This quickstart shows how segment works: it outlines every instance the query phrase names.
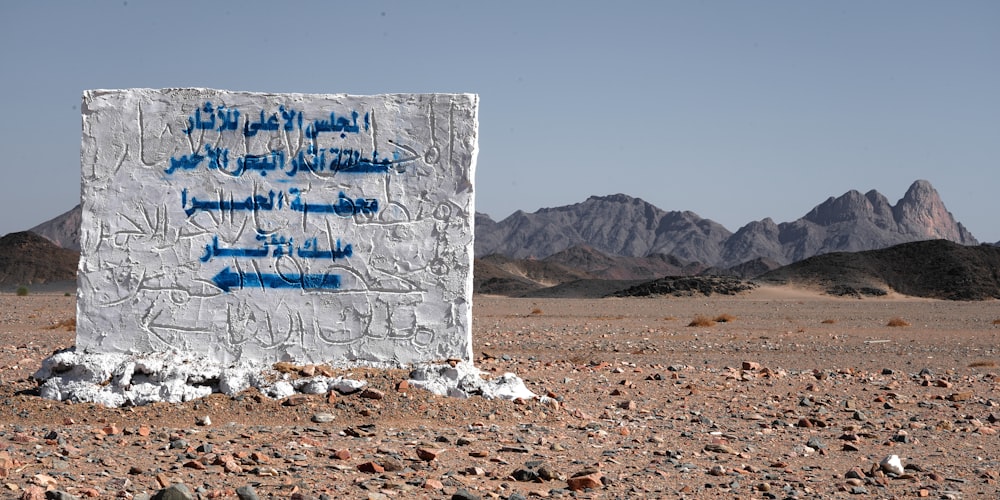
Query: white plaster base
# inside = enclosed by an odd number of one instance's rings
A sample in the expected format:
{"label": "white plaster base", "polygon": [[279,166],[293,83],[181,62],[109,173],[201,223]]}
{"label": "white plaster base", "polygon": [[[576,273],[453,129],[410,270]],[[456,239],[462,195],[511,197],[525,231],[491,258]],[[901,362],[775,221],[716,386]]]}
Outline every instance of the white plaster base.
{"label": "white plaster base", "polygon": [[[140,406],[157,402],[178,403],[201,398],[213,393],[222,393],[232,397],[252,386],[268,397],[279,399],[298,393],[309,394],[324,394],[334,390],[343,395],[357,392],[366,386],[367,382],[339,376],[334,378],[323,376],[292,379],[288,374],[279,372],[268,365],[248,363],[222,364],[196,353],[167,352],[133,355],[127,354],[89,353],[67,350],[47,358],[33,377],[41,382],[40,395],[45,398],[60,401],[97,403],[109,407]],[[483,373],[471,363],[463,362],[456,365],[427,365],[416,368],[410,374],[409,385],[440,395],[465,399],[476,395],[489,399],[532,399],[537,398],[515,374],[507,373],[493,380],[483,379]]]}

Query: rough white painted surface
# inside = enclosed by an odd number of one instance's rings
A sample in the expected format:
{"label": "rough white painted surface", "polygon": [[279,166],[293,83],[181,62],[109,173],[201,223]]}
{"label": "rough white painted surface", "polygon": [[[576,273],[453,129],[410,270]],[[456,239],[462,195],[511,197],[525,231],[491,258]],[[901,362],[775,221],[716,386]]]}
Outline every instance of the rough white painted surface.
{"label": "rough white painted surface", "polygon": [[407,364],[450,358],[471,359],[471,316],[474,198],[473,180],[478,146],[478,96],[466,94],[388,95],[368,96],[247,93],[200,89],[86,91],[83,96],[82,193],[83,211],[76,348],[83,352],[135,354],[175,351],[203,355],[211,361]]}

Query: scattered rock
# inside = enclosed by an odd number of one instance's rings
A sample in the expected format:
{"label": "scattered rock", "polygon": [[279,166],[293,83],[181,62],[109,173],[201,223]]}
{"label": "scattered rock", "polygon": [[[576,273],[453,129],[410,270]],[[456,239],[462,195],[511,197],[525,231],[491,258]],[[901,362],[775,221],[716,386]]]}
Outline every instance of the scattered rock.
{"label": "scattered rock", "polygon": [[236,489],[236,493],[239,499],[240,500],[258,500],[258,496],[253,486],[249,485],[244,485]]}
{"label": "scattered rock", "polygon": [[384,467],[377,463],[372,461],[368,461],[358,465],[357,468],[360,472],[375,474],[379,474],[385,472]]}
{"label": "scattered rock", "polygon": [[182,483],[176,483],[158,491],[156,494],[154,494],[151,500],[194,500],[195,498],[194,494],[189,487]]}
{"label": "scattered rock", "polygon": [[575,475],[567,480],[568,488],[573,491],[581,491],[587,489],[594,489],[599,488],[603,485],[602,480],[603,474],[599,472],[590,472],[580,475]]}
{"label": "scattered rock", "polygon": [[335,416],[330,413],[321,412],[323,413],[316,413],[311,417],[311,421],[315,423],[327,423],[331,422],[335,420]]}
{"label": "scattered rock", "polygon": [[902,475],[904,472],[904,468],[901,459],[896,455],[890,455],[879,461],[879,466],[881,470],[887,473],[892,473],[898,475]]}
{"label": "scattered rock", "polygon": [[419,459],[425,461],[429,462],[435,460],[441,454],[443,450],[439,449],[425,448],[421,447],[416,449],[416,454]]}

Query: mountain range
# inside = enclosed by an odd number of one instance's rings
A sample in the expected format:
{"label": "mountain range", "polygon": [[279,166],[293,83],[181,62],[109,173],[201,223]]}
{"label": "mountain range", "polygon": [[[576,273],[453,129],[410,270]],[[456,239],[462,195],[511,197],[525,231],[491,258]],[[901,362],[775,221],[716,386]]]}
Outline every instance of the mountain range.
{"label": "mountain range", "polygon": [[[943,298],[977,299],[1000,296],[1000,260],[995,256],[1000,246],[975,246],[977,241],[948,211],[936,190],[926,181],[918,179],[894,205],[874,189],[864,194],[853,190],[819,204],[801,218],[791,222],[776,223],[769,218],[748,223],[734,233],[715,222],[688,211],[664,211],[640,199],[621,194],[591,197],[582,203],[527,213],[520,211],[497,223],[485,214],[476,214],[474,291],[515,296],[602,296],[668,276],[724,275],[780,282],[812,282],[840,294],[900,287],[902,293]],[[74,280],[79,249],[81,211],[79,206],[26,232],[7,235],[0,242],[0,285],[29,284]],[[930,287],[906,277],[908,271],[916,276],[923,274],[935,285]],[[913,245],[931,240],[949,245]],[[980,284],[962,291],[961,282]],[[960,284],[949,277],[963,276]]]}
{"label": "mountain range", "polygon": [[759,262],[769,262],[764,267],[773,268],[825,253],[873,250],[913,241],[944,239],[963,245],[976,245],[977,240],[946,208],[938,193],[928,181],[917,179],[895,205],[874,189],[864,194],[852,190],[838,197],[831,197],[795,221],[778,223],[769,218],[748,223],[733,233],[718,223],[689,211],[664,211],[645,201],[622,194],[589,197],[585,202],[554,208],[543,208],[533,213],[517,212],[498,222],[483,214],[476,214],[476,257],[498,254],[515,259],[543,259],[578,246],[591,248],[603,254],[639,258],[661,255],[674,257],[684,262],[725,269],[740,266],[760,267]]}

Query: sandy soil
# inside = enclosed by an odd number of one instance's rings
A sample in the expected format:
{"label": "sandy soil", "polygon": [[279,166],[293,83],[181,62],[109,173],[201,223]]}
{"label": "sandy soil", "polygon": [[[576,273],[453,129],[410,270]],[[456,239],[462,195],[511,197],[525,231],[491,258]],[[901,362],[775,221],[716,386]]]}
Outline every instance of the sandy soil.
{"label": "sandy soil", "polygon": [[[574,300],[476,297],[474,311],[475,364],[488,373],[516,372],[535,393],[556,397],[560,404],[526,401],[456,400],[398,386],[407,371],[352,370],[378,391],[366,394],[296,397],[276,402],[248,392],[233,398],[217,395],[183,404],[114,409],[40,399],[30,376],[50,353],[73,344],[74,299],[60,294],[0,295],[0,498],[44,498],[44,489],[63,491],[77,498],[144,498],[174,483],[183,483],[200,498],[234,498],[252,488],[258,498],[905,498],[997,498],[1000,478],[1000,308],[996,302],[957,303],[894,296],[877,299],[833,298],[805,290],[765,287],[739,297]],[[906,468],[896,472],[879,472],[878,462],[896,454]],[[689,327],[697,317],[725,321]],[[910,326],[887,326],[894,318]]]}

